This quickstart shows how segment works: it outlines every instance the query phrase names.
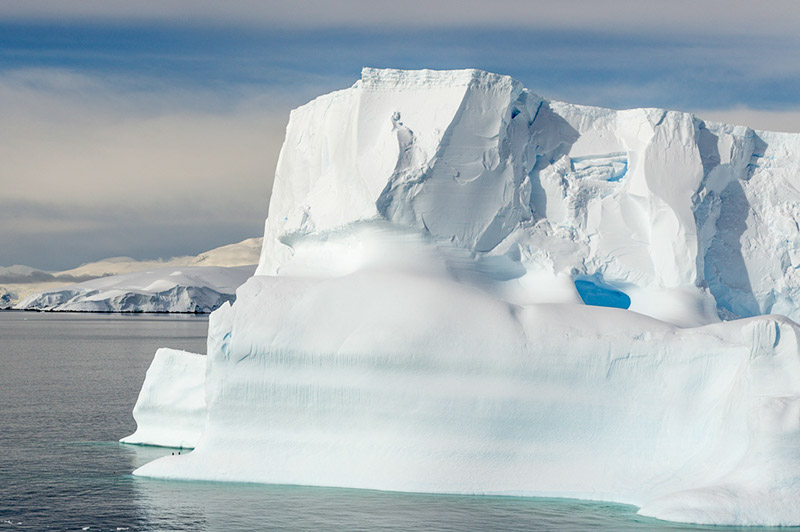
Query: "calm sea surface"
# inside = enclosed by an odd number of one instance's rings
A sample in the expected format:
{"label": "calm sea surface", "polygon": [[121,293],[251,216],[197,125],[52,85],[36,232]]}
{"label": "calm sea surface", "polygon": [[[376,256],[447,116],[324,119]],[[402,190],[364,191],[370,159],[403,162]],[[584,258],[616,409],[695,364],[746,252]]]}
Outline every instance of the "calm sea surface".
{"label": "calm sea surface", "polygon": [[205,353],[206,318],[197,316],[69,314],[0,312],[0,530],[254,530],[277,529],[306,530],[683,530],[723,530],[718,527],[695,527],[672,524],[637,516],[632,506],[570,500],[411,494],[308,487],[164,481],[132,477],[131,470],[171,450],[118,444],[117,440],[136,429],[131,412],[155,349],[164,346]]}

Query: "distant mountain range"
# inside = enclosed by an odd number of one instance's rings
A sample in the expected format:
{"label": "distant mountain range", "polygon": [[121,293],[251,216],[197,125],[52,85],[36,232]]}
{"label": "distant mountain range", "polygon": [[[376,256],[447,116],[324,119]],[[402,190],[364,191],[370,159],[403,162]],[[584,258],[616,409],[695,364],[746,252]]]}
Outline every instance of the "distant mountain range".
{"label": "distant mountain range", "polygon": [[140,261],[127,257],[109,258],[60,272],[47,272],[20,265],[0,268],[0,307],[31,310],[125,312],[210,312],[226,301],[234,300],[236,288],[253,274],[260,255],[262,238],[251,238],[241,242],[216,248],[194,256],[175,257],[165,260]]}

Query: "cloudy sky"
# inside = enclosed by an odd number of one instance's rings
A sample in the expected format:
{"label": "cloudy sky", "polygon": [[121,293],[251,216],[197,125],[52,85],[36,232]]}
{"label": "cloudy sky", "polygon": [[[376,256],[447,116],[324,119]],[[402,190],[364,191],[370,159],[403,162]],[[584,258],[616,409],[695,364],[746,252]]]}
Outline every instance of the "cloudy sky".
{"label": "cloudy sky", "polygon": [[275,163],[290,109],[322,93],[352,85],[363,66],[442,69],[475,67],[513,76],[544,97],[616,108],[648,106],[695,112],[705,118],[745,124],[758,129],[800,130],[800,2],[786,1],[694,0],[690,1],[564,0],[546,2],[513,0],[338,1],[84,0],[0,0],[0,266],[24,264],[52,271],[107,257],[124,255],[142,259],[191,254],[262,233]]}

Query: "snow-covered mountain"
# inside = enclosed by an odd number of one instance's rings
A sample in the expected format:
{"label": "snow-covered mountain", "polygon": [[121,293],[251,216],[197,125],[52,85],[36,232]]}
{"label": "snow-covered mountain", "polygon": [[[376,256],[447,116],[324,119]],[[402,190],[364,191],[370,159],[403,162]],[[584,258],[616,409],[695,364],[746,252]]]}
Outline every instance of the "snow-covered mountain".
{"label": "snow-covered mountain", "polygon": [[232,267],[208,266],[181,266],[108,276],[34,294],[19,303],[15,308],[30,310],[101,312],[165,312],[208,313],[235,299],[236,288],[245,282],[255,272],[255,265]]}
{"label": "snow-covered mountain", "polygon": [[174,257],[166,260],[139,261],[126,257],[111,258],[83,265],[72,269],[59,272],[60,275],[85,276],[92,276],[99,277],[144,271],[151,269],[169,268],[181,266],[207,266],[230,267],[246,266],[257,264],[262,244],[262,238],[250,238],[240,242],[212,249],[193,256]]}
{"label": "snow-covered mountain", "polygon": [[134,472],[151,477],[265,482],[410,491],[560,496],[624,502],[640,506],[643,514],[671,520],[719,524],[800,525],[800,373],[800,287],[800,136],[705,122],[689,114],[654,109],[606,110],[545,100],[508,77],[474,70],[437,72],[365,69],[355,86],[319,98],[292,112],[277,168],[258,273],[237,291],[237,301],[211,314],[206,364],[190,356],[157,357],[138,403],[162,415],[137,417],[140,432],[155,444],[179,440],[171,426],[186,408],[160,391],[158,374],[181,364],[204,367],[180,386],[190,391],[203,384],[206,396],[188,402],[206,412],[201,438],[194,424],[181,441],[198,441],[192,453],[161,458]]}
{"label": "snow-covered mountain", "polygon": [[8,267],[0,267],[0,309],[6,309],[11,308],[29,295],[44,290],[68,285],[86,279],[69,276],[62,276],[49,272],[42,271],[25,265],[16,265]]}
{"label": "snow-covered mountain", "polygon": [[140,261],[125,257],[112,258],[56,273],[40,272],[27,267],[15,267],[13,273],[9,267],[6,277],[18,282],[4,286],[8,307],[31,310],[116,312],[211,312],[223,303],[235,299],[235,289],[253,274],[261,246],[261,238],[251,238],[236,244],[224,246],[193,256],[177,257],[166,260]]}

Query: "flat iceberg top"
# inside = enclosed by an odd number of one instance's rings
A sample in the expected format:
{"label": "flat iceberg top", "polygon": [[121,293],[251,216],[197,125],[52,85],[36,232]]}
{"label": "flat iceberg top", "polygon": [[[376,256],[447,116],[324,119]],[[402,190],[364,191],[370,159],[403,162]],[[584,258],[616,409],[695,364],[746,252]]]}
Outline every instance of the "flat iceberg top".
{"label": "flat iceberg top", "polygon": [[440,87],[465,87],[475,84],[485,84],[508,83],[522,86],[519,82],[509,76],[496,74],[476,69],[442,70],[432,70],[428,69],[418,70],[384,69],[364,67],[361,73],[361,78],[353,87],[365,90],[393,90],[400,89],[409,90]]}

